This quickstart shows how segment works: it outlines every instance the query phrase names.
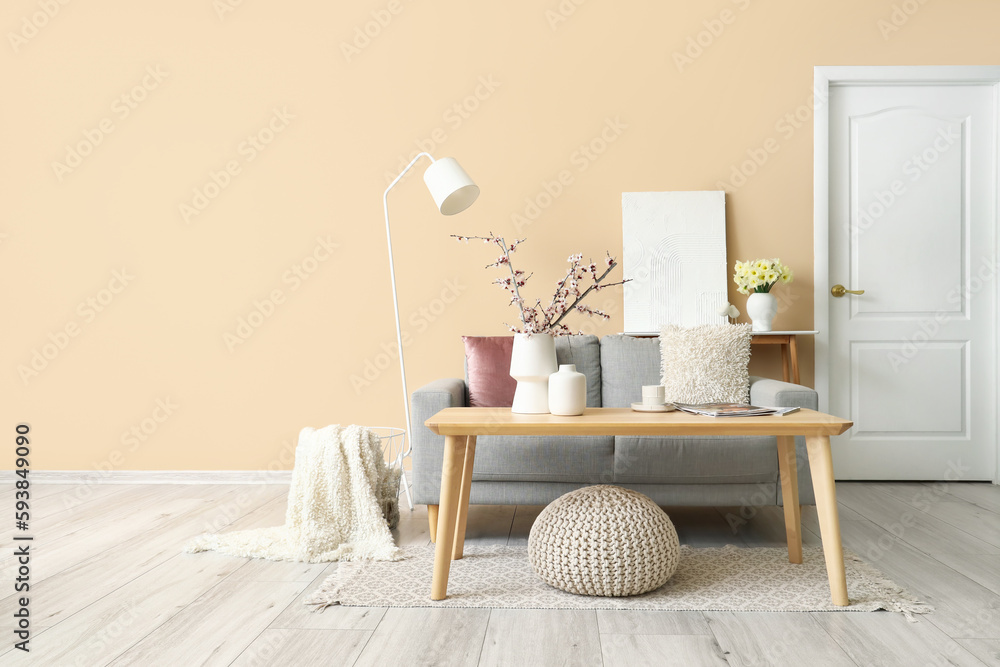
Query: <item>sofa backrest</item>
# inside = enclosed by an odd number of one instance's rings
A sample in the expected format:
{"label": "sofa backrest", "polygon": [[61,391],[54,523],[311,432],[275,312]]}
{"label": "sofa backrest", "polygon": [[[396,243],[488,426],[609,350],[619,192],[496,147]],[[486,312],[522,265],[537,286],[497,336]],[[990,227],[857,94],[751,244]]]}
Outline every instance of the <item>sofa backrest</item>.
{"label": "sofa backrest", "polygon": [[604,407],[628,407],[634,402],[642,402],[642,385],[658,385],[661,381],[660,371],[661,367],[660,342],[658,337],[646,338],[639,338],[623,335],[608,335],[600,340],[602,403]]}

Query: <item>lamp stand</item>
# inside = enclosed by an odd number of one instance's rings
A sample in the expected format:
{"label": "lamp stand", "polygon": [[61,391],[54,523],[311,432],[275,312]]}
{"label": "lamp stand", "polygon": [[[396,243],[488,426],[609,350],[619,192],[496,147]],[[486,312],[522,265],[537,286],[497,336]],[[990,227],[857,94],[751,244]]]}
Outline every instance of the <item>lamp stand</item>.
{"label": "lamp stand", "polygon": [[425,156],[434,163],[434,158],[426,152],[421,152],[413,159],[385,190],[383,200],[389,261],[390,274],[395,320],[397,344],[401,375],[405,418],[406,422],[404,448],[399,458],[401,481],[407,499],[409,510],[413,510],[413,504],[409,488],[409,484],[402,464],[404,459],[409,457],[412,448],[411,441],[411,432],[412,425],[410,420],[409,397],[407,387],[398,302],[397,290],[395,276],[387,198],[390,191],[414,165],[420,158]]}

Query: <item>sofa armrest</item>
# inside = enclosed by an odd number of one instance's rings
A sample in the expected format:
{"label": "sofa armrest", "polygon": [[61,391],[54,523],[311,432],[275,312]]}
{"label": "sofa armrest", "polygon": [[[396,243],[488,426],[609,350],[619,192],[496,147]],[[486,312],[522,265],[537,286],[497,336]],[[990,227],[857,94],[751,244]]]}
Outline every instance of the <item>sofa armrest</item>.
{"label": "sofa armrest", "polygon": [[[753,405],[773,407],[797,407],[817,410],[818,406],[818,395],[815,390],[804,386],[766,378],[750,377],[750,401]],[[796,436],[796,453],[799,496],[800,504],[809,505],[815,503],[808,457],[804,437]],[[783,501],[780,486],[778,484],[778,504],[783,505]]]}
{"label": "sofa armrest", "polygon": [[420,420],[420,424],[441,409],[448,407],[466,407],[466,385],[464,380],[457,378],[438,379],[414,391],[412,395],[412,406],[415,412],[421,404],[435,409]]}
{"label": "sofa armrest", "polygon": [[818,395],[815,390],[807,387],[777,380],[763,378],[752,376],[750,380],[750,403],[754,405],[773,407],[797,407],[818,410]]}
{"label": "sofa armrest", "polygon": [[412,393],[410,436],[413,485],[413,499],[415,504],[437,504],[440,490],[440,484],[445,438],[430,431],[424,424],[426,420],[441,410],[450,407],[466,407],[466,384],[462,379],[450,378],[433,381]]}

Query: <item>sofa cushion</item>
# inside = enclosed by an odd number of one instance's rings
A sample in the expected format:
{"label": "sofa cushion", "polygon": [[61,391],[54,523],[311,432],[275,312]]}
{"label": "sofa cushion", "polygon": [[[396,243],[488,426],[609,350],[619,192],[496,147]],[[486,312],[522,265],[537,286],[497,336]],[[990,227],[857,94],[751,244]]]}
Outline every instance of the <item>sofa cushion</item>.
{"label": "sofa cushion", "polygon": [[465,349],[467,382],[469,397],[469,407],[509,407],[512,403],[517,381],[509,375],[513,343],[513,336],[498,336],[484,337],[462,336]]}
{"label": "sofa cushion", "polygon": [[660,338],[662,383],[667,402],[700,403],[744,403],[748,402],[749,384],[748,366],[750,357],[751,325],[709,324],[690,327],[667,325],[662,327]]}
{"label": "sofa cushion", "polygon": [[660,347],[658,338],[640,338],[623,335],[610,335],[600,340],[600,350],[602,374],[602,407],[628,408],[632,403],[642,401],[642,385],[660,385]]}
{"label": "sofa cushion", "polygon": [[615,483],[698,484],[731,483],[746,484],[776,482],[778,467],[775,438],[770,436],[753,437],[737,436],[661,437],[641,436],[615,436]]}
{"label": "sofa cushion", "polygon": [[535,481],[595,483],[611,483],[613,479],[614,451],[614,438],[610,436],[481,436],[477,437],[473,481]]}

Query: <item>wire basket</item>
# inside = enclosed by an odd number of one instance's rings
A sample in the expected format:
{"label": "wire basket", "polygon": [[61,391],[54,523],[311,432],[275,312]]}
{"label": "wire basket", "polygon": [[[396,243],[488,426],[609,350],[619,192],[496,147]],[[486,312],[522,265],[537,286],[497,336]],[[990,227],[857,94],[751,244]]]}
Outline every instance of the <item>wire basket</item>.
{"label": "wire basket", "polygon": [[404,492],[411,510],[413,509],[409,485],[403,465],[404,459],[410,454],[406,449],[406,430],[395,427],[370,427],[371,431],[378,435],[382,443],[383,455],[391,471],[390,481],[393,485],[392,490],[393,497],[398,499],[400,492]]}

